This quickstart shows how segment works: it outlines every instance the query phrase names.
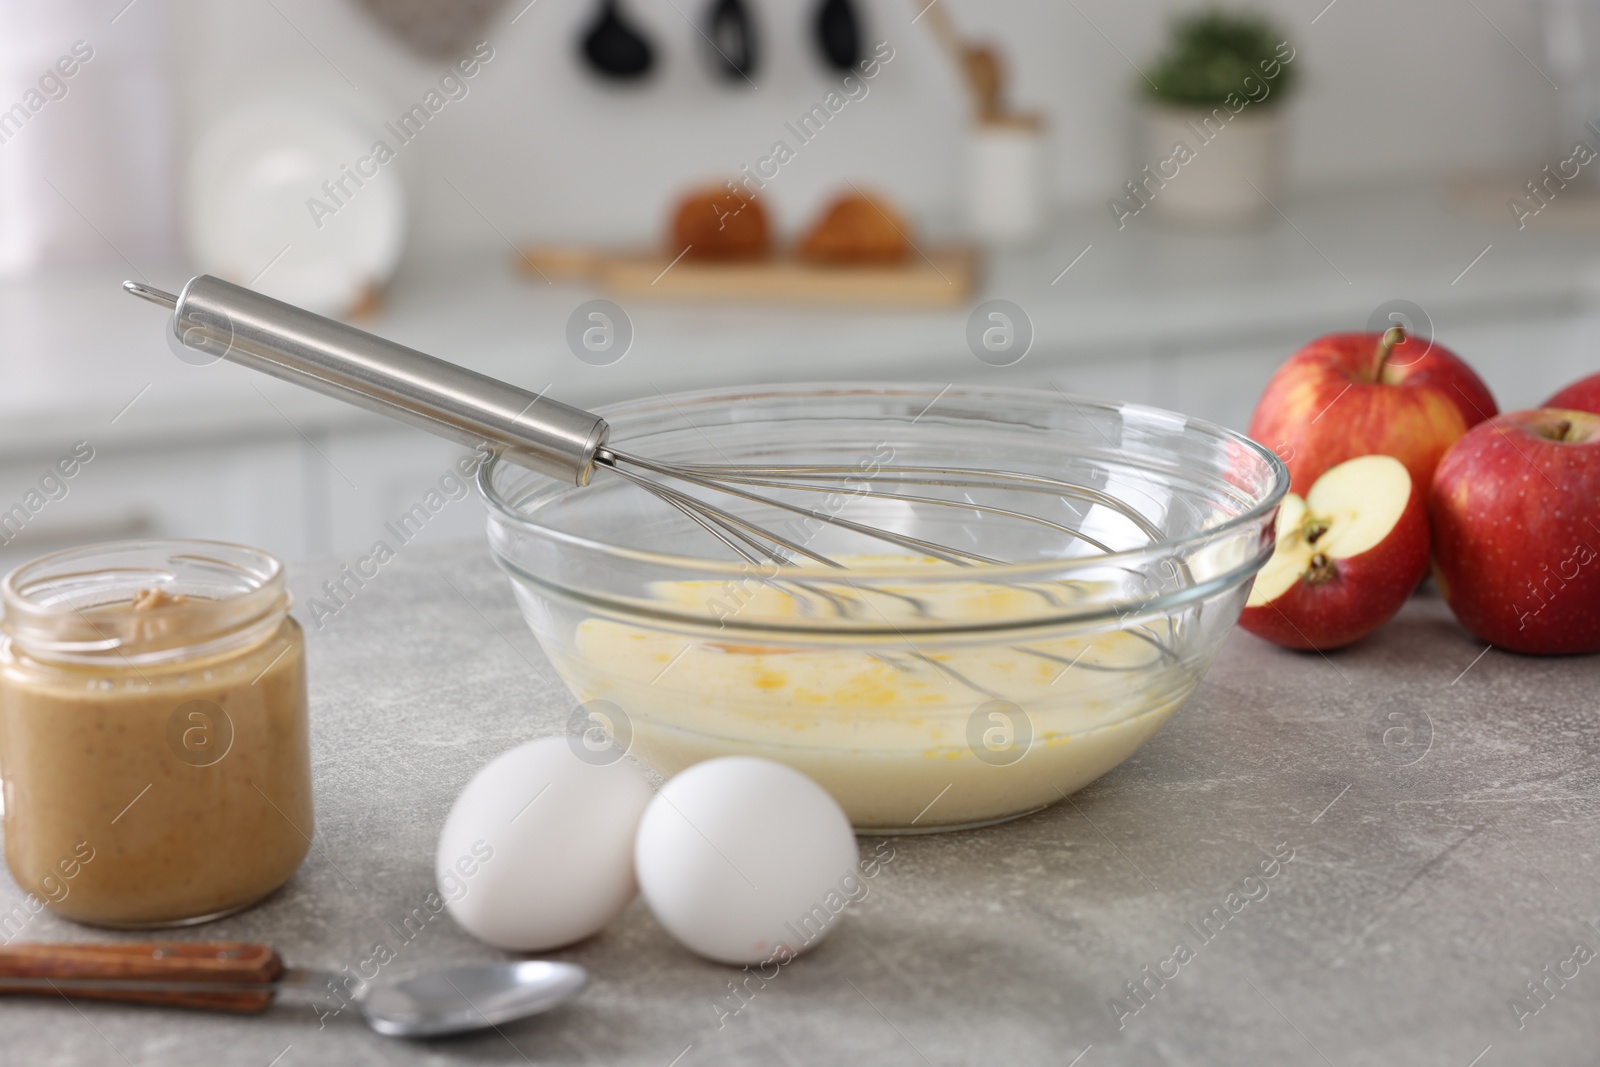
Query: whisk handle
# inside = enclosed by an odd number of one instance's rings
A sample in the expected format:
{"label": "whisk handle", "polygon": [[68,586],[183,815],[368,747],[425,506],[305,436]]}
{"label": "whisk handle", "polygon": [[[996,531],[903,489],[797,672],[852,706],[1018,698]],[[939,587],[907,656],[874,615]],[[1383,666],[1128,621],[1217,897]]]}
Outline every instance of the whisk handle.
{"label": "whisk handle", "polygon": [[[470,446],[488,445],[508,460],[581,486],[587,483],[608,430],[603,418],[208,275],[193,277],[173,300],[173,333],[182,345],[394,418]],[[129,282],[129,292],[165,304],[167,295]]]}

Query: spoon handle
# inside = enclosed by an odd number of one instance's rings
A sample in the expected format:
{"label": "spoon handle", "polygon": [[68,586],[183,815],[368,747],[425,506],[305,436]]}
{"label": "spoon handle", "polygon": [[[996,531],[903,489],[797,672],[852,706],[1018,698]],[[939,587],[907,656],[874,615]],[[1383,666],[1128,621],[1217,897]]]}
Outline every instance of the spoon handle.
{"label": "spoon handle", "polygon": [[[272,984],[282,973],[285,965],[271,945],[241,942],[123,942],[119,943],[21,944],[0,947],[0,994],[64,995],[245,1013],[263,1011],[273,1000]],[[250,988],[237,991],[163,988],[168,983],[239,984]],[[94,988],[94,980],[106,980],[108,987]]]}

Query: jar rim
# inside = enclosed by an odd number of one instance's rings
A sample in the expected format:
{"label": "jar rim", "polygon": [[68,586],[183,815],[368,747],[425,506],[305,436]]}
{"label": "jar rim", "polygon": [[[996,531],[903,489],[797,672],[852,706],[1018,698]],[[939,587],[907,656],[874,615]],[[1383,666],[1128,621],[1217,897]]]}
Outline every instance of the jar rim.
{"label": "jar rim", "polygon": [[[155,663],[217,652],[251,638],[264,627],[275,628],[290,606],[283,563],[265,551],[236,543],[195,539],[143,539],[89,544],[51,553],[15,567],[0,583],[0,632],[24,654],[55,661],[102,662],[110,655],[132,664]],[[147,589],[182,595],[183,599],[117,615],[91,616],[95,610],[126,605]]]}

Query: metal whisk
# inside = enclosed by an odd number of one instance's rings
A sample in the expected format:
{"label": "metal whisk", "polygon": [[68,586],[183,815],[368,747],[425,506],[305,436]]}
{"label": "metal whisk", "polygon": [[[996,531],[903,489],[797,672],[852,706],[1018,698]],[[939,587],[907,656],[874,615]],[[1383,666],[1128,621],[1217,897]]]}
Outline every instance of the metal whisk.
{"label": "metal whisk", "polygon": [[[208,275],[193,277],[177,295],[126,280],[124,290],[174,311],[170,328],[183,346],[375,411],[474,448],[486,447],[505,460],[584,487],[598,468],[612,472],[676,509],[740,559],[753,564],[791,566],[803,559],[838,569],[845,565],[799,540],[696,494],[696,490],[806,519],[956,565],[977,567],[1003,562],[975,552],[854,521],[831,509],[790,502],[772,494],[829,494],[946,508],[1039,525],[1103,554],[1114,549],[1083,531],[1038,516],[973,500],[970,490],[1024,492],[1098,505],[1121,515],[1154,544],[1161,532],[1137,510],[1105,492],[1059,479],[999,469],[885,465],[865,474],[855,467],[832,465],[728,465],[669,463],[633,455],[608,445],[608,424],[598,415],[522,389]],[[904,602],[919,617],[930,613],[918,598],[878,585],[855,583],[835,589],[818,580],[762,579],[793,597],[802,612],[813,613],[812,597],[846,618],[863,614],[862,592]],[[1163,635],[1136,621],[1125,631],[1153,646],[1160,661],[1175,662],[1177,635],[1169,618]],[[989,698],[1001,696],[935,659],[912,650],[904,655]],[[1066,585],[1017,585],[1057,607]],[[1063,664],[1078,662],[1044,650],[1015,645],[1019,651]],[[959,490],[960,500],[927,495],[918,490]],[[876,652],[873,657],[909,670],[899,658]],[[1084,664],[1082,670],[1143,670]],[[1191,581],[1184,561],[1174,561],[1184,580]]]}
{"label": "metal whisk", "polygon": [[886,465],[867,476],[848,466],[806,465],[745,466],[667,463],[630,454],[608,445],[608,424],[600,416],[500,381],[208,275],[193,277],[177,296],[128,280],[124,290],[171,309],[174,338],[187,347],[386,415],[472,447],[486,446],[506,460],[583,487],[597,468],[608,469],[677,509],[736,555],[749,562],[791,564],[801,557],[832,568],[844,565],[808,545],[689,491],[691,487],[819,522],[953,564],[970,566],[1002,562],[975,552],[856,522],[834,511],[785,501],[770,493],[831,494],[950,508],[1040,525],[1104,553],[1112,549],[1092,536],[1046,518],[975,501],[885,491],[877,486],[1019,491],[1072,499],[1117,511],[1154,542],[1161,533],[1135,509],[1098,490],[1053,478],[997,469]]}

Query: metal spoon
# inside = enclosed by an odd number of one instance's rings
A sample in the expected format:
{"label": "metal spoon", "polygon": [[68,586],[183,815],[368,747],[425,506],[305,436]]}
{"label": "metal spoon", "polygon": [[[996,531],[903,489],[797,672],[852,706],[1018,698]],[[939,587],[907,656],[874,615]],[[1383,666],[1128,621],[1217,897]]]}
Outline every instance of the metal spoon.
{"label": "metal spoon", "polygon": [[0,994],[58,995],[246,1013],[264,1011],[280,994],[310,1004],[322,1021],[351,1007],[376,1033],[398,1037],[431,1037],[483,1029],[550,1010],[578,993],[588,983],[585,968],[569,963],[535,960],[468,965],[423,972],[395,981],[378,981],[304,968],[287,968],[269,945],[226,942],[170,942],[97,944],[28,944],[0,947]]}

